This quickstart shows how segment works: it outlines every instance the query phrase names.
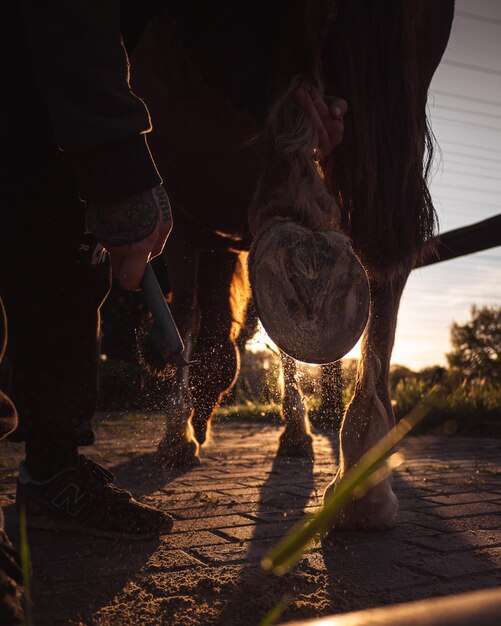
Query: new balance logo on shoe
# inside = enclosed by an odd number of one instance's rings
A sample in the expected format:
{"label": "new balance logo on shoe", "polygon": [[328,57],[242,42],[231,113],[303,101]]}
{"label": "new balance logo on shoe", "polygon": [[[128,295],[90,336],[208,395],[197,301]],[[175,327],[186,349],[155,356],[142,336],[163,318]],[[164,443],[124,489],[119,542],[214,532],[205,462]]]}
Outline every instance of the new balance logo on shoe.
{"label": "new balance logo on shoe", "polygon": [[52,499],[52,504],[58,508],[64,510],[68,514],[75,517],[82,511],[86,504],[88,499],[88,494],[80,489],[75,483],[69,483],[63,490]]}

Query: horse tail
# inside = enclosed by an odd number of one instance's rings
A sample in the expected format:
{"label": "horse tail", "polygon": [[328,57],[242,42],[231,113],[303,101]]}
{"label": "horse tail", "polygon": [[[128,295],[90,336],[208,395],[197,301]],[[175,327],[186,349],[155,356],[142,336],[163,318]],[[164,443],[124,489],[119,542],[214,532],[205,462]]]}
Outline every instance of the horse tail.
{"label": "horse tail", "polygon": [[429,253],[438,222],[428,185],[434,154],[434,138],[426,116],[427,93],[430,81],[444,51],[451,28],[453,9],[453,0],[438,3],[428,0],[419,0],[411,3],[398,0],[344,0],[337,2],[337,17],[331,23],[323,44],[322,69],[327,92],[346,98],[350,108],[345,118],[345,133],[343,142],[323,164],[328,187],[337,200],[341,211],[343,229],[353,240],[355,249],[370,272],[377,275],[408,272]]}

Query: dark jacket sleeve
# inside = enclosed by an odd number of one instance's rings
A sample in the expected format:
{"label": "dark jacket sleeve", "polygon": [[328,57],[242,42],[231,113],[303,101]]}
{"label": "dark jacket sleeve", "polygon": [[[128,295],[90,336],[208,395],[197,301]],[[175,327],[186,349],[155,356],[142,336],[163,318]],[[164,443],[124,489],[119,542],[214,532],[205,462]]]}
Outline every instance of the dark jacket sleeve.
{"label": "dark jacket sleeve", "polygon": [[161,181],[148,148],[145,135],[152,128],[146,105],[131,92],[129,84],[129,63],[120,32],[120,9],[118,0],[20,0],[26,23],[35,69],[52,121],[56,141],[61,149],[68,154],[74,165],[81,197],[86,200],[96,201],[123,196],[142,191],[158,185]]}

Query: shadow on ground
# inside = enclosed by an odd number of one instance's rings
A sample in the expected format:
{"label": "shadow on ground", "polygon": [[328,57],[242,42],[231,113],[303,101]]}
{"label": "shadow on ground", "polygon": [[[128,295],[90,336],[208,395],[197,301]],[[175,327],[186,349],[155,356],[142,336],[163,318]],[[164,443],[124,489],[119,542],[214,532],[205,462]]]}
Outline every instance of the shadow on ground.
{"label": "shadow on ground", "polygon": [[[101,540],[72,532],[52,532],[32,529],[28,529],[28,536],[32,565],[32,591],[33,611],[36,626],[53,626],[71,623],[89,623],[90,616],[100,608],[112,602],[115,596],[138,570],[146,566],[150,557],[158,549],[159,541]],[[17,513],[12,505],[4,510],[7,522],[6,527],[8,533],[15,544],[19,544]]]}
{"label": "shadow on ground", "polygon": [[[111,435],[101,440],[95,456],[117,474],[118,482],[155,505],[168,510],[172,506],[177,521],[171,534],[156,542],[118,542],[92,539],[65,533],[29,532],[33,560],[36,625],[77,624],[103,626],[108,624],[190,626],[214,624],[256,626],[268,610],[287,595],[291,600],[280,621],[313,617],[501,585],[501,442],[494,440],[447,439],[435,437],[408,438],[403,449],[406,460],[395,475],[395,488],[402,509],[396,529],[378,533],[340,532],[310,549],[292,572],[282,577],[256,578],[262,556],[296,523],[300,516],[318,506],[323,488],[331,481],[334,471],[333,450],[335,443],[324,434],[315,435],[315,465],[276,458],[279,430],[273,427],[232,423],[215,432],[214,443],[203,451],[202,465],[187,474],[161,471],[155,463],[151,433],[145,433],[144,444],[132,455],[129,440]],[[5,508],[10,533],[15,535],[16,517],[11,504]],[[12,502],[12,482],[1,501]]]}
{"label": "shadow on ground", "polygon": [[122,487],[131,491],[136,498],[147,496],[161,489],[163,489],[170,483],[191,472],[195,468],[191,467],[172,468],[168,469],[162,467],[156,452],[146,452],[132,457],[113,466],[112,471],[116,478],[118,484]]}
{"label": "shadow on ground", "polygon": [[249,616],[252,623],[258,624],[279,601],[288,599],[291,591],[290,582],[287,578],[279,579],[265,574],[260,567],[260,562],[265,555],[276,543],[276,523],[280,525],[280,534],[285,535],[298,523],[298,519],[303,516],[306,507],[314,490],[313,460],[297,459],[277,456],[274,460],[268,477],[262,485],[256,515],[257,524],[254,528],[247,548],[243,570],[238,580],[223,592],[230,595],[223,600],[223,610],[214,622],[219,625],[248,623]]}

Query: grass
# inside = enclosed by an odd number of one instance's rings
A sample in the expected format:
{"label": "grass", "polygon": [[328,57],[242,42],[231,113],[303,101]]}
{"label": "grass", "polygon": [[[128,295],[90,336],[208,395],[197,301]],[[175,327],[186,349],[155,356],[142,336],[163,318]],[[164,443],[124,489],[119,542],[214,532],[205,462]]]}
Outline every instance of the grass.
{"label": "grass", "polygon": [[[501,435],[501,386],[471,382],[450,387],[447,394],[443,395],[437,402],[419,429],[420,432],[436,429],[445,434],[453,434],[457,432],[466,435],[483,434],[489,436],[496,436]],[[426,395],[429,383],[414,377],[399,381],[392,394],[393,404],[397,418],[405,414]]]}
{"label": "grass", "polygon": [[220,407],[216,413],[215,418],[219,420],[230,421],[263,422],[275,424],[279,424],[282,422],[281,413],[281,405],[274,403],[267,404],[255,401],[249,401],[233,405]]}
{"label": "grass", "polygon": [[31,564],[29,545],[27,535],[26,514],[24,509],[21,509],[19,516],[20,540],[20,551],[21,567],[23,579],[24,593],[24,613],[25,611],[24,622],[24,626],[33,626],[32,613],[31,590],[30,586]]}

